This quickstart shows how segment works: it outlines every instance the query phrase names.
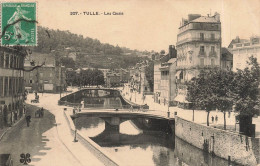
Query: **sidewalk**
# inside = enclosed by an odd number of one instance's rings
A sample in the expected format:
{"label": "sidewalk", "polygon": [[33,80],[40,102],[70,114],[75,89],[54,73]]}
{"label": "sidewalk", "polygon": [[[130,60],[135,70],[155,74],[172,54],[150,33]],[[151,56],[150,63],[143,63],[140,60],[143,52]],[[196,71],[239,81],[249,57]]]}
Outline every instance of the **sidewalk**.
{"label": "sidewalk", "polygon": [[[130,100],[131,97],[131,101],[137,104],[147,104],[149,107],[149,111],[153,111],[157,114],[164,115],[166,115],[169,108],[170,113],[170,117],[174,117],[174,113],[177,112],[177,115],[182,118],[187,120],[192,121],[193,117],[193,112],[192,110],[184,109],[177,107],[169,107],[166,105],[155,103],[154,100],[153,95],[147,95],[145,96],[145,100],[143,100],[143,96],[137,92],[133,92],[131,93],[129,88],[128,86],[124,86],[124,90],[123,88],[121,88],[123,97],[129,100]],[[224,115],[222,112],[218,111],[211,111],[209,115],[209,120],[210,126],[215,127],[222,129],[223,129],[224,123]],[[235,125],[236,121],[235,119],[236,113],[233,112],[229,113],[227,111],[226,116],[226,126],[227,130],[236,131],[238,131],[238,125]],[[203,110],[195,110],[194,113],[194,122],[205,125],[207,124],[207,112]],[[260,117],[258,116],[257,118],[253,118],[253,122],[256,126],[256,136],[254,137],[260,137]],[[217,122],[215,119],[216,115],[218,118]],[[212,121],[212,117],[214,117],[214,121]]]}
{"label": "sidewalk", "polygon": [[25,116],[24,117],[24,113],[21,118],[15,121],[16,122],[11,125],[13,126],[0,128],[0,142],[2,138],[7,132],[8,131],[13,129],[11,128],[17,125],[22,121],[23,121]]}
{"label": "sidewalk", "polygon": [[[58,106],[59,94],[42,94],[44,95],[40,95],[40,102],[31,104],[40,107],[42,107],[52,113],[55,117],[56,124],[57,128],[57,138],[54,139],[56,139],[62,143],[62,144],[76,161],[77,161],[77,164],[75,163],[74,165],[91,165],[95,166],[104,165],[100,160],[79,142],[73,142],[74,138],[71,134],[71,132],[66,120],[63,112],[64,106]],[[29,94],[27,98],[27,102],[29,102],[34,96],[33,94]],[[61,148],[56,146],[55,146],[52,148]],[[39,165],[39,163],[36,164]]]}

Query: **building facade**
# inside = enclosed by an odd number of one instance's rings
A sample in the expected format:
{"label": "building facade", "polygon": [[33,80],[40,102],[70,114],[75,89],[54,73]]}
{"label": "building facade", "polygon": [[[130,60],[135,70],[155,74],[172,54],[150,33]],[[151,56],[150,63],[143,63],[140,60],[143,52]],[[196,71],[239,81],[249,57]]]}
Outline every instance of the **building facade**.
{"label": "building facade", "polygon": [[177,64],[176,75],[177,87],[178,93],[175,99],[179,104],[187,103],[186,99],[187,91],[186,82],[197,76],[199,74],[200,70],[213,67],[220,67],[221,47],[221,28],[220,15],[216,12],[214,16],[202,16],[198,14],[189,14],[187,19],[183,19],[181,23],[177,37],[177,42],[176,46],[177,50]]}
{"label": "building facade", "polygon": [[24,90],[24,70],[23,72],[24,64],[24,57],[27,55],[23,52],[12,48],[0,47],[0,128],[11,125],[23,115]]}
{"label": "building facade", "polygon": [[151,90],[148,82],[146,77],[145,70],[147,66],[147,64],[143,62],[141,63],[137,63],[136,66],[135,66],[130,69],[129,70],[129,76],[130,74],[129,82],[131,91],[135,91],[139,93],[139,94],[143,94],[143,95],[151,92]]}
{"label": "building facade", "polygon": [[260,62],[260,37],[258,36],[254,36],[249,39],[240,39],[238,36],[237,38],[232,40],[228,48],[230,49],[233,55],[233,65],[234,63],[233,70],[235,71],[238,69],[242,69],[242,70],[247,67],[247,61],[248,61],[250,56],[256,57],[259,64]]}
{"label": "building facade", "polygon": [[174,99],[176,96],[176,86],[175,73],[176,75],[177,52],[174,46],[170,45],[169,48],[169,54],[166,55],[161,58],[154,61],[154,101],[157,103],[170,106],[174,105]]}
{"label": "building facade", "polygon": [[221,52],[221,63],[220,67],[223,69],[228,70],[232,70],[233,68],[233,54],[229,51],[230,50],[224,47],[222,47]]}
{"label": "building facade", "polygon": [[34,70],[27,72],[24,73],[25,84],[25,88],[30,91],[54,93],[58,93],[64,91],[66,88],[66,84],[65,77],[66,79],[65,72],[65,67],[61,66],[62,65],[57,65],[56,61],[53,55],[49,54],[45,54],[33,53],[33,54],[30,60],[26,60],[24,66],[26,70],[31,70],[34,66],[31,65],[31,60],[35,61],[36,65],[40,65],[44,62],[44,66],[39,67]]}

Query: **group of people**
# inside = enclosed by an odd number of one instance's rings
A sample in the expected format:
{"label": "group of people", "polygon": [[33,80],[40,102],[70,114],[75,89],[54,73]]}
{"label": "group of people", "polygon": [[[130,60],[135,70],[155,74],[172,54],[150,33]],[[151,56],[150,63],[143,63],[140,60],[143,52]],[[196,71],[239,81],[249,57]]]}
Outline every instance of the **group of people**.
{"label": "group of people", "polygon": [[[28,128],[30,126],[31,118],[31,114],[29,110],[27,110],[25,104],[24,106],[24,110],[25,118],[27,126]],[[44,108],[43,107],[41,108],[36,111],[35,112],[35,118],[37,114],[39,118],[40,117],[43,117],[44,115]]]}

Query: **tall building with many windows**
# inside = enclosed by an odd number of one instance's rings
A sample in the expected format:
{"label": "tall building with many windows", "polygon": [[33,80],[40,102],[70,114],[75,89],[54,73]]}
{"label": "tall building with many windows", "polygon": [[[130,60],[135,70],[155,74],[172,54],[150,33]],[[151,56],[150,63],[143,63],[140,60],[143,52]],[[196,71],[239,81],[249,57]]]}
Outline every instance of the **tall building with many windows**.
{"label": "tall building with many windows", "polygon": [[13,48],[0,47],[0,128],[11,125],[22,116],[23,112],[23,106],[24,96],[23,98],[24,90],[24,78],[23,80],[24,74],[23,68],[24,66],[24,59],[25,55],[26,55],[24,51]]}
{"label": "tall building with many windows", "polygon": [[177,52],[177,62],[176,77],[178,93],[177,97],[175,99],[179,104],[188,102],[185,100],[187,92],[186,88],[185,83],[198,75],[201,69],[209,68],[213,67],[220,66],[221,44],[221,28],[220,15],[216,12],[215,15],[202,16],[198,14],[189,14],[187,19],[182,19],[177,37],[177,42],[176,46]]}

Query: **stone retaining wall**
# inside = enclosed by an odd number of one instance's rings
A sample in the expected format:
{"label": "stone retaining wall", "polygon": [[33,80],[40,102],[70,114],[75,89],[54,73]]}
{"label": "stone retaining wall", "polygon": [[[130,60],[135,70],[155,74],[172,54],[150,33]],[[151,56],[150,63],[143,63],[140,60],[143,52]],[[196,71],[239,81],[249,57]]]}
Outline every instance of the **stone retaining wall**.
{"label": "stone retaining wall", "polygon": [[[102,162],[107,166],[116,166],[123,165],[112,156],[107,152],[105,151],[97,144],[89,138],[84,137],[79,133],[77,131],[77,139],[89,150]],[[64,115],[71,131],[71,134],[74,135],[75,133],[75,127],[73,122],[70,116],[67,112],[68,111],[64,111]]]}
{"label": "stone retaining wall", "polygon": [[176,136],[189,143],[205,151],[236,163],[244,165],[256,165],[259,161],[259,138],[254,138],[248,137],[244,135],[210,127],[195,123],[181,118],[175,115],[175,132]]}

